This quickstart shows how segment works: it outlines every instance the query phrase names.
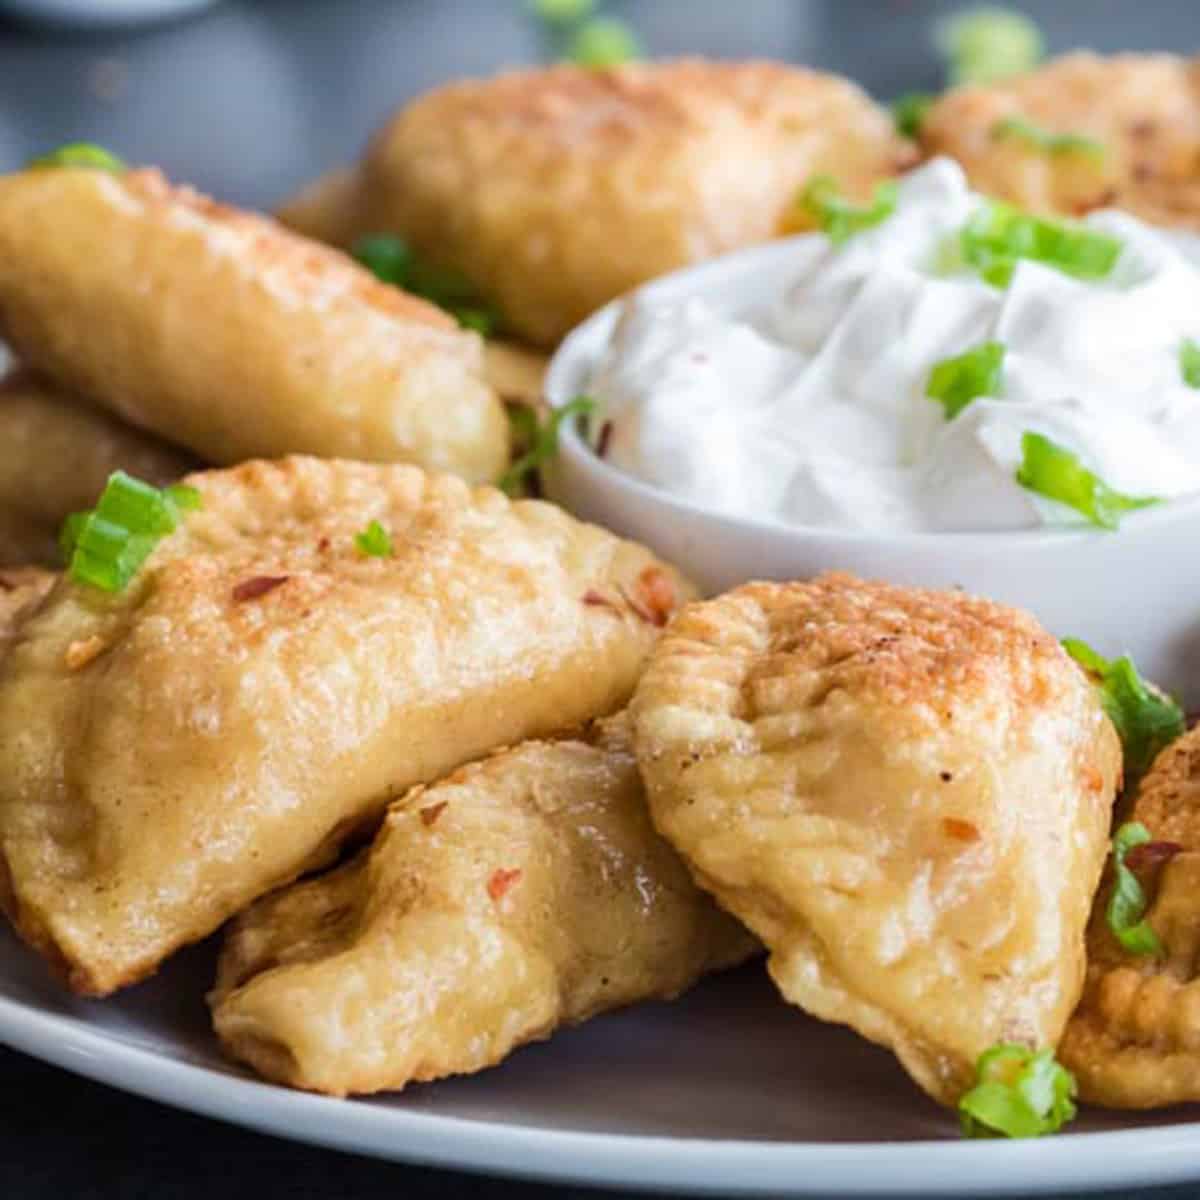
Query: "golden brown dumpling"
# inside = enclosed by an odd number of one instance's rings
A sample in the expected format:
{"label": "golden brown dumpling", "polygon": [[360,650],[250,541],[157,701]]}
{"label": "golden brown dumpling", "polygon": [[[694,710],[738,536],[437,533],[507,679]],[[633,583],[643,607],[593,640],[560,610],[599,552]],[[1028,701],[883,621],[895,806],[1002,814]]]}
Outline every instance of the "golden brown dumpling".
{"label": "golden brown dumpling", "polygon": [[773,236],[804,181],[816,173],[832,174],[856,198],[907,162],[911,151],[895,134],[890,117],[847,79],[774,63],[685,60],[634,64],[603,70],[564,65],[445,85],[402,109],[375,137],[356,175],[339,172],[283,207],[280,217],[305,233],[344,245],[356,235],[380,229],[403,235],[422,256],[466,274],[516,334],[538,345],[551,346],[584,317],[610,300],[657,275]]}
{"label": "golden brown dumpling", "polygon": [[[131,585],[115,597],[66,581],[28,624],[0,669],[0,854],[11,878],[8,908],[19,931],[84,993],[104,994],[144,976],[178,946],[206,935],[251,901],[330,857],[347,833],[378,820],[389,799],[502,745],[572,727],[625,704],[649,649],[686,585],[646,550],[540,502],[512,503],[498,491],[410,468],[297,458],[189,476],[204,504],[159,545]],[[356,547],[356,536],[377,520],[392,540],[392,555],[367,556]]]}
{"label": "golden brown dumpling", "polygon": [[35,562],[50,563],[57,561],[57,536],[64,519],[73,512],[92,507],[111,473],[120,469],[159,487],[174,481],[198,465],[191,456],[67,394],[43,378],[19,370],[0,382],[0,566]]}
{"label": "golden brown dumpling", "polygon": [[680,993],[703,973],[745,959],[754,949],[754,939],[696,888],[675,854],[652,829],[625,722],[619,718],[585,739],[528,743],[462,770],[429,789],[418,788],[393,806],[372,849],[341,870],[268,897],[239,918],[228,936],[212,1001],[216,1031],[230,1053],[276,1081],[336,1095],[400,1089],[410,1082],[478,1071],[502,1060],[519,1045],[617,1006]]}
{"label": "golden brown dumpling", "polygon": [[388,462],[401,461],[456,473],[474,482],[497,479],[508,461],[508,427],[502,405],[483,380],[482,343],[435,307],[379,282],[345,256],[296,236],[268,219],[217,204],[187,188],[171,186],[159,172],[34,168],[0,179],[0,331],[21,360],[128,421],[188,448],[215,464],[298,452]]}
{"label": "golden brown dumpling", "polygon": [[1097,896],[1088,933],[1088,968],[1083,997],[1065,1032],[1059,1058],[1076,1075],[1081,1097],[1091,1103],[1118,1108],[1153,1108],[1200,1100],[1200,876],[1200,730],[1194,730],[1163,750],[1141,782],[1127,819],[1144,825],[1155,841],[1130,852],[1125,862],[1140,875],[1153,898],[1146,916],[1164,948],[1164,955],[1134,956],[1123,949],[1109,929],[1106,913],[1113,883],[1110,876]]}
{"label": "golden brown dumpling", "polygon": [[[1032,73],[985,87],[963,87],[950,91],[929,110],[920,128],[921,149],[927,156],[946,154],[961,161],[975,189],[1037,211],[1073,215],[1101,207],[1120,207],[1156,224],[1200,227],[1200,72],[1195,61],[1164,54],[1103,56],[1074,52]],[[1003,123],[1016,117],[1051,133],[1078,135],[1100,144],[1100,153],[1066,147],[1053,152],[1003,130]]]}
{"label": "golden brown dumpling", "polygon": [[656,648],[632,703],[637,751],[656,825],[684,856],[700,882],[765,942],[773,978],[786,998],[821,1019],[842,1022],[893,1050],[914,1079],[936,1099],[953,1103],[971,1082],[977,1056],[997,1041],[1054,1046],[1079,995],[1084,970],[1083,931],[1105,854],[1109,812],[1122,763],[1118,739],[1084,676],[1052,637],[1026,614],[960,593],[906,589],[831,575],[805,584],[753,584],[685,609]]}

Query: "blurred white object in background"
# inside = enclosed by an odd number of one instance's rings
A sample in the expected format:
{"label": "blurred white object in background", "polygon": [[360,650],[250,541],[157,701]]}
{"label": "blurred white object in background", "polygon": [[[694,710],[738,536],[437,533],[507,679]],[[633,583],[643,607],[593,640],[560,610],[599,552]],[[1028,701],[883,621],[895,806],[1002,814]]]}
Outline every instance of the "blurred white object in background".
{"label": "blurred white object in background", "polygon": [[212,6],[218,0],[0,0],[0,12],[32,20],[94,28],[159,20],[191,13]]}

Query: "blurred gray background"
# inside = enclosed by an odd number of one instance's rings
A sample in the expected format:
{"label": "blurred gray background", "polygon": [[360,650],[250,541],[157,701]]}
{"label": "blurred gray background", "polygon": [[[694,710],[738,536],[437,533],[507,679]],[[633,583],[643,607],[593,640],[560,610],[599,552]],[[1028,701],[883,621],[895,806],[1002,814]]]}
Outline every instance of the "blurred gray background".
{"label": "blurred gray background", "polygon": [[[0,18],[0,170],[67,140],[97,140],[134,162],[161,164],[171,174],[232,201],[266,207],[321,170],[354,157],[370,131],[400,102],[442,80],[539,60],[544,46],[522,0],[232,0],[195,18],[123,31],[87,35],[66,27],[51,30]],[[964,5],[923,0],[612,0],[604,8],[636,27],[651,53],[778,57],[851,74],[881,98],[941,83],[942,73],[930,36],[936,17]],[[1045,31],[1051,52],[1083,45],[1105,50],[1159,48],[1191,53],[1200,47],[1200,4],[1195,0],[1048,0],[1009,6],[1032,12]]]}

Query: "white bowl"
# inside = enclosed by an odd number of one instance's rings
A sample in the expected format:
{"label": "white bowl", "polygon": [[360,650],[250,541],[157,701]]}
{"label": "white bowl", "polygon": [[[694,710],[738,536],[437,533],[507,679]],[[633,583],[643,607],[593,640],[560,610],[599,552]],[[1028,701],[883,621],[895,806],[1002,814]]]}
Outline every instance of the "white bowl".
{"label": "white bowl", "polygon": [[[573,428],[563,428],[558,457],[546,478],[549,495],[577,514],[647,544],[678,565],[710,595],[752,579],[802,579],[832,568],[901,584],[961,588],[1033,611],[1055,635],[1081,637],[1107,657],[1130,652],[1142,673],[1181,698],[1190,711],[1200,708],[1200,552],[1200,498],[1183,499],[1125,517],[1120,531],[1038,530],[990,533],[877,533],[794,526],[713,513],[644,483],[601,460]],[[732,312],[758,307],[796,278],[796,238],[747,250],[656,280],[641,291],[649,298],[699,297]],[[618,315],[617,303],[599,311],[567,337],[551,362],[546,382],[547,399],[557,406],[586,390],[592,369],[609,338]]]}

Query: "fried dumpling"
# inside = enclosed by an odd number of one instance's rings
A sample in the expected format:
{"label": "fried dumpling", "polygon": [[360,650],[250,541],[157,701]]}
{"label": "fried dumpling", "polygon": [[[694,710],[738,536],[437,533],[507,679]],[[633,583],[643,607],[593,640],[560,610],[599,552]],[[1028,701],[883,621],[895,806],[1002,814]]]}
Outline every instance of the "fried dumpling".
{"label": "fried dumpling", "polygon": [[366,231],[399,233],[430,261],[465,274],[520,337],[547,347],[607,301],[663,273],[773,236],[804,182],[816,174],[830,174],[855,198],[869,194],[875,182],[907,164],[912,151],[895,133],[890,116],[849,80],[781,64],[685,60],[602,69],[562,65],[443,86],[402,109],[375,137],[357,173],[338,172],[281,208],[280,217],[309,235],[344,245]]}
{"label": "fried dumpling", "polygon": [[113,471],[122,470],[157,486],[173,482],[198,465],[191,456],[108,415],[29,372],[17,371],[0,381],[0,565],[58,561],[57,535],[68,514],[91,507]]}
{"label": "fried dumpling", "polygon": [[1122,761],[1118,739],[1086,679],[1049,634],[1024,613],[955,592],[921,591],[828,576],[803,584],[753,584],[683,611],[653,653],[632,704],[637,752],[656,825],[684,856],[700,882],[767,944],[770,973],[786,998],[819,1018],[844,1023],[893,1050],[916,1081],[936,1099],[951,1104],[971,1084],[977,1056],[997,1041],[1054,1046],[1079,995],[1084,969],[1083,932],[1105,855],[1109,813]]}
{"label": "fried dumpling", "polygon": [[[1078,215],[1099,207],[1119,207],[1157,224],[1200,227],[1200,69],[1195,61],[1165,54],[1101,56],[1081,52],[1065,56],[1032,73],[991,85],[953,89],[935,103],[923,119],[918,137],[925,155],[946,154],[961,161],[975,189],[1039,212]],[[1056,144],[1039,143],[1036,132],[1067,136]]]}
{"label": "fried dumpling", "polygon": [[157,170],[108,171],[34,168],[0,179],[0,333],[25,363],[132,423],[188,448],[208,461],[221,464],[298,453],[412,464],[459,474],[473,482],[495,480],[507,464],[508,428],[501,403],[483,380],[482,343],[438,309],[376,280],[346,256],[300,238],[268,219],[217,204],[187,188],[171,186]]}
{"label": "fried dumpling", "polygon": [[[83,993],[104,994],[147,974],[176,947],[206,935],[252,900],[328,859],[346,835],[379,819],[389,799],[501,746],[565,729],[620,708],[627,700],[647,653],[686,585],[647,551],[540,502],[511,502],[499,492],[414,468],[296,458],[189,476],[203,504],[160,544],[128,587],[115,597],[67,580],[29,622],[0,669],[0,857],[7,865],[7,907],[19,932]],[[379,524],[366,554],[356,543],[374,521]]]}
{"label": "fried dumpling", "polygon": [[1200,1100],[1200,786],[1200,729],[1193,730],[1163,750],[1139,785],[1131,810],[1122,818],[1144,824],[1154,841],[1129,853],[1125,863],[1139,874],[1152,899],[1145,916],[1162,945],[1163,954],[1134,955],[1124,950],[1109,927],[1106,913],[1114,882],[1110,874],[1097,896],[1088,932],[1087,975],[1082,999],[1065,1032],[1058,1057],[1075,1074],[1083,1100],[1113,1108],[1152,1108]]}
{"label": "fried dumpling", "polygon": [[619,716],[585,739],[528,743],[466,768],[428,789],[418,788],[391,808],[374,846],[346,867],[261,900],[234,924],[222,955],[213,1003],[215,1029],[229,1052],[278,1082],[337,1095],[399,1089],[412,1082],[477,1071],[503,1060],[515,1047],[612,1008],[651,998],[673,997],[709,970],[731,965],[754,952],[754,939],[696,888],[677,856],[651,826],[624,719]]}

